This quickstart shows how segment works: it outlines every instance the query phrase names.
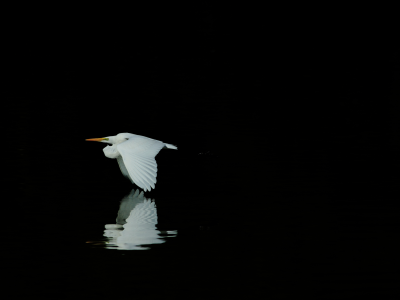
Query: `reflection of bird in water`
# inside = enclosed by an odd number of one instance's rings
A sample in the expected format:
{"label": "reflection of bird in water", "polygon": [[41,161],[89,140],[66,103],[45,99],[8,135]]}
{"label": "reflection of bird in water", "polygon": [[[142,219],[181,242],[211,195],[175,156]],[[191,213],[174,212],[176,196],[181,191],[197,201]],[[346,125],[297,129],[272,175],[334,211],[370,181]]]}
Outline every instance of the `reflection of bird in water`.
{"label": "reflection of bird in water", "polygon": [[[158,220],[157,215],[157,209],[153,200],[144,198],[143,192],[132,190],[131,193],[122,199],[116,222],[118,224],[107,224],[104,234],[105,236],[110,238],[109,244],[115,245],[120,249],[147,249],[139,246],[145,244],[157,244],[165,242],[160,235],[160,231],[155,228]],[[165,232],[170,236],[176,236],[176,231]]]}
{"label": "reflection of bird in water", "polygon": [[117,218],[116,221],[117,224],[124,225],[131,212],[135,207],[138,204],[143,203],[146,199],[144,196],[143,192],[139,192],[139,190],[136,190],[136,192],[133,188],[132,191],[126,196],[121,200]]}
{"label": "reflection of bird in water", "polygon": [[116,158],[120,167],[122,174],[131,180],[132,182],[145,191],[149,191],[155,187],[157,172],[157,164],[155,160],[155,157],[161,149],[165,148],[170,149],[177,149],[176,146],[142,136],[129,133],[119,133],[118,135],[101,138],[87,139],[87,141],[95,141],[112,144],[112,146],[106,146],[103,150],[106,157],[114,159]]}

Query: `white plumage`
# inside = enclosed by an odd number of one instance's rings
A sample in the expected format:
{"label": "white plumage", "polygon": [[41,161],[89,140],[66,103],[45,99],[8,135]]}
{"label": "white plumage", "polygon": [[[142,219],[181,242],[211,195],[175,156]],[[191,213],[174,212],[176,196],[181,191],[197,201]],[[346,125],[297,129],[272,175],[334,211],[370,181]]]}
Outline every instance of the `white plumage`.
{"label": "white plumage", "polygon": [[155,160],[155,157],[161,149],[165,148],[172,149],[177,149],[176,146],[142,136],[129,133],[121,133],[117,135],[103,138],[93,139],[86,139],[89,141],[97,141],[112,144],[112,146],[107,146],[102,150],[107,158],[117,159],[120,168],[123,175],[130,179],[134,183],[145,191],[149,191],[155,188],[157,173],[157,164]]}

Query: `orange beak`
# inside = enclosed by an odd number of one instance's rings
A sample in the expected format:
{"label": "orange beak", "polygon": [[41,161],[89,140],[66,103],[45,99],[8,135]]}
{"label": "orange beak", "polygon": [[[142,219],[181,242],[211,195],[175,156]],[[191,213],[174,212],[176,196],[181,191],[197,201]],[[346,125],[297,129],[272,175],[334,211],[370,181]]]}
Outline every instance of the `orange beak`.
{"label": "orange beak", "polygon": [[106,139],[107,138],[93,138],[91,139],[86,139],[86,141],[98,141],[99,142]]}

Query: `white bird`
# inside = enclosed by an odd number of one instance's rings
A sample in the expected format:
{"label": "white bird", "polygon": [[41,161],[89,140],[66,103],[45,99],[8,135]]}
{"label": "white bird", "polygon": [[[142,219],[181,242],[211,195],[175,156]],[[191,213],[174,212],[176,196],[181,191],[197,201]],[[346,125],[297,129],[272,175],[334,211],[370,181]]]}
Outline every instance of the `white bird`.
{"label": "white bird", "polygon": [[157,173],[157,164],[155,160],[155,157],[161,149],[165,148],[170,149],[177,149],[176,146],[146,137],[129,133],[120,133],[115,136],[100,138],[86,139],[86,141],[95,141],[112,144],[112,146],[107,146],[102,150],[107,158],[117,159],[120,168],[123,175],[130,179],[132,182],[145,191],[150,190],[155,188]]}

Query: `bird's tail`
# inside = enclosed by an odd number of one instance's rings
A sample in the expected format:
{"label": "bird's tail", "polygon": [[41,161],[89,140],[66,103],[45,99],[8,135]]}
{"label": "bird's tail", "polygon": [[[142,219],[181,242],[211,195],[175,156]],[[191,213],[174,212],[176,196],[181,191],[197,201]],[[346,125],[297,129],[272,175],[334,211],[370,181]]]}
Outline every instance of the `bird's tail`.
{"label": "bird's tail", "polygon": [[177,149],[175,150],[179,149],[175,146],[174,145],[165,143],[165,148],[172,149]]}

